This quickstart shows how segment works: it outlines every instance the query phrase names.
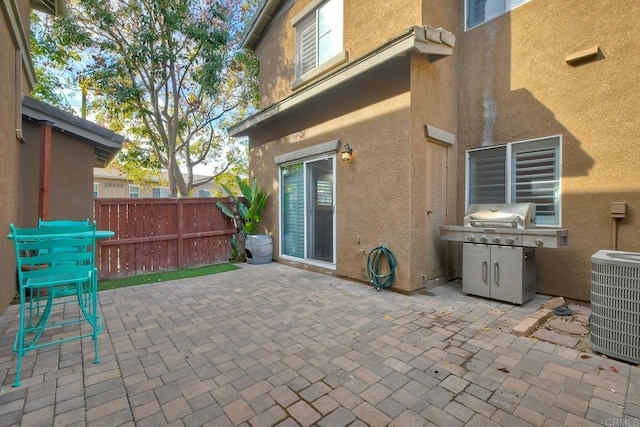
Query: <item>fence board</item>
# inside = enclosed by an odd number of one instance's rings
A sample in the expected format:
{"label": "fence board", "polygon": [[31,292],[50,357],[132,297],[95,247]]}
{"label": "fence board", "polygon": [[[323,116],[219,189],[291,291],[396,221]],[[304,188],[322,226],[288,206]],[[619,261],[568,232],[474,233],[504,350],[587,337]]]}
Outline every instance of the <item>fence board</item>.
{"label": "fence board", "polygon": [[231,250],[231,237],[236,231],[232,221],[219,211],[216,205],[218,201],[226,202],[227,198],[151,199],[96,199],[94,207],[98,229],[109,229],[116,234],[110,239],[101,241],[98,260],[100,278],[105,279],[180,268],[188,268],[224,262],[229,259]]}

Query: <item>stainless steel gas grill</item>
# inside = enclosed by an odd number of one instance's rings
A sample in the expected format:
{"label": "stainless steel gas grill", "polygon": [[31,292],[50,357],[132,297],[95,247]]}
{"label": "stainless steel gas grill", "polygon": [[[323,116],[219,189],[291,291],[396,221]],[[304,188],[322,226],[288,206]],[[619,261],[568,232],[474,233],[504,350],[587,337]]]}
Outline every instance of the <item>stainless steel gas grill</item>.
{"label": "stainless steel gas grill", "polygon": [[536,295],[536,275],[535,256],[536,248],[557,248],[567,244],[567,229],[536,228],[535,219],[535,203],[517,203],[515,204],[480,204],[470,205],[462,226],[441,226],[440,231],[440,239],[463,242],[463,292],[471,294],[518,304],[524,303]]}

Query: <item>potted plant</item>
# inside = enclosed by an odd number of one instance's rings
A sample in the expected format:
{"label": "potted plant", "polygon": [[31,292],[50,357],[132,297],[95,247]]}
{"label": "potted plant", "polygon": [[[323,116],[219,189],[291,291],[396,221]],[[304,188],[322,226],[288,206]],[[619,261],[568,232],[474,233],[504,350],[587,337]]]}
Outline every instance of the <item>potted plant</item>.
{"label": "potted plant", "polygon": [[268,195],[265,191],[260,190],[257,185],[257,181],[254,177],[250,185],[238,176],[236,176],[236,182],[244,198],[240,198],[223,183],[222,187],[229,196],[231,204],[231,209],[226,205],[219,201],[217,205],[225,215],[231,218],[235,221],[238,235],[236,241],[239,257],[246,257],[246,261],[251,264],[264,264],[272,261],[272,240],[271,235],[259,235],[259,228]]}

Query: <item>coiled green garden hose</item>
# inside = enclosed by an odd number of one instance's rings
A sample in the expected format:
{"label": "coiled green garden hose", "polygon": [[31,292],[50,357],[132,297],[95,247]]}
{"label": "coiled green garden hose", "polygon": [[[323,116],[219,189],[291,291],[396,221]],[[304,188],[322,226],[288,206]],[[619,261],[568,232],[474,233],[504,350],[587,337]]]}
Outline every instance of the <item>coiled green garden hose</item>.
{"label": "coiled green garden hose", "polygon": [[[369,253],[367,263],[369,278],[372,285],[378,291],[384,288],[388,288],[392,286],[395,279],[396,258],[392,251],[383,246],[378,246]],[[384,257],[389,271],[385,274],[381,274],[380,270],[382,266],[381,261],[382,257]]]}

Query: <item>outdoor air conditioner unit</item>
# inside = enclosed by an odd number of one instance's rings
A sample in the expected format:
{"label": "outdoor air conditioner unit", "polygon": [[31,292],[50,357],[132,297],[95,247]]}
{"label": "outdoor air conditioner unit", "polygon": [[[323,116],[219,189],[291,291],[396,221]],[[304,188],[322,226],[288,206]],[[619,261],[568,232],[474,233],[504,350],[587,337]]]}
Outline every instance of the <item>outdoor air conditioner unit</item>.
{"label": "outdoor air conditioner unit", "polygon": [[591,311],[590,328],[591,346],[595,351],[636,364],[640,363],[640,253],[634,253],[605,250],[601,250],[591,256]]}

